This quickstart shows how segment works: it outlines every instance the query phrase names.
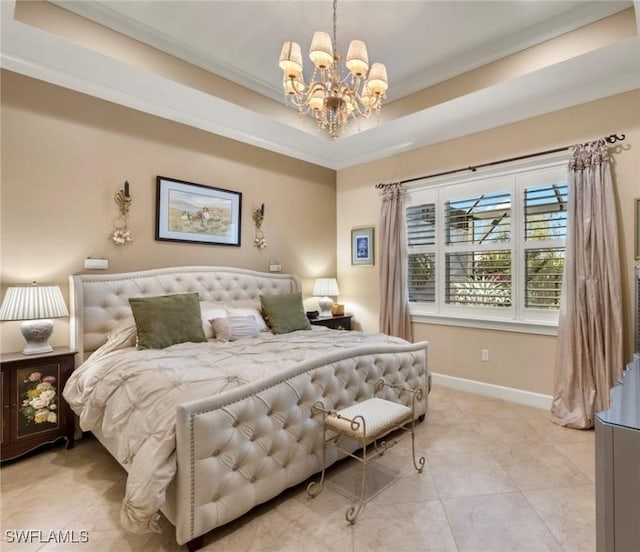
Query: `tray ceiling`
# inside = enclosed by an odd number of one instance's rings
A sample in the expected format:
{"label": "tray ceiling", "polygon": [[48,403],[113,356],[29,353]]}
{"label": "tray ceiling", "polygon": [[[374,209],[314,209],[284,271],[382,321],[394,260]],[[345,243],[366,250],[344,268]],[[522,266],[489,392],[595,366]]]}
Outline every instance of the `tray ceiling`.
{"label": "tray ceiling", "polygon": [[[633,89],[640,88],[640,45],[636,23],[633,31],[608,37],[605,24],[592,32],[576,30],[635,6],[630,1],[369,1],[343,1],[338,3],[338,50],[344,53],[350,39],[366,40],[371,60],[386,63],[391,87],[380,117],[359,123],[352,121],[346,135],[334,141],[316,130],[313,120],[301,122],[293,109],[284,107],[278,57],[283,40],[299,41],[308,69],[311,65],[306,55],[313,31],[331,31],[331,1],[193,1],[62,1],[49,2],[40,16],[32,6],[10,1],[2,2],[2,64],[5,68],[140,110],[330,168],[339,169]],[[163,70],[147,46],[179,59],[179,70]],[[91,33],[91,29],[109,29],[110,36],[99,32]]]}

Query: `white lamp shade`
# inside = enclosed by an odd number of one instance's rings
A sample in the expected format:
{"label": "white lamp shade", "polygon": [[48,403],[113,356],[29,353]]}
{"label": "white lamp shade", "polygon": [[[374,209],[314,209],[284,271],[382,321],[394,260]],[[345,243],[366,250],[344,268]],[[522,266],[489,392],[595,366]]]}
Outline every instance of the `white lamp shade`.
{"label": "white lamp shade", "polygon": [[358,40],[352,40],[349,46],[346,59],[345,64],[352,74],[356,76],[360,76],[365,75],[369,67],[367,48],[365,42]]}
{"label": "white lamp shade", "polygon": [[313,296],[339,296],[339,291],[337,282],[335,278],[320,278],[316,279],[313,290]]}
{"label": "white lamp shade", "polygon": [[388,82],[386,68],[384,64],[380,63],[373,63],[371,67],[367,84],[367,88],[371,93],[381,95],[385,93],[388,88]]}
{"label": "white lamp shade", "polygon": [[325,69],[331,66],[334,60],[333,49],[330,35],[325,32],[319,31],[314,33],[311,44],[309,55],[310,58],[318,69]]}
{"label": "white lamp shade", "polygon": [[313,92],[309,100],[309,107],[314,110],[321,110],[324,106],[324,101],[325,97],[324,90],[319,88]]}
{"label": "white lamp shade", "polygon": [[290,41],[286,41],[283,45],[280,56],[279,65],[286,77],[296,76],[301,74],[303,70],[303,63],[300,44]]}
{"label": "white lamp shade", "polygon": [[59,286],[33,285],[9,286],[0,309],[0,320],[31,320],[56,318],[70,316],[68,311]]}

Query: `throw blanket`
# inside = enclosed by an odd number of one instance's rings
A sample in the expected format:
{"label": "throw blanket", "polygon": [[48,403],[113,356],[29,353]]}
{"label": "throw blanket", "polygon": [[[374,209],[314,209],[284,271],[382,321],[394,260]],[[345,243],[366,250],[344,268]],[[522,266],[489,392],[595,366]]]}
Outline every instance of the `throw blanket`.
{"label": "throw blanket", "polygon": [[392,343],[405,344],[405,340],[380,334],[367,334],[359,332],[337,332],[318,327],[310,331],[297,331],[282,336],[264,332],[257,338],[247,338],[232,342],[183,343],[160,350],[138,350],[133,347],[118,348],[127,342],[108,342],[72,373],[64,389],[64,397],[79,417],[81,429],[88,431],[97,428],[115,444],[114,455],[129,472],[121,516],[123,526],[133,532],[157,531],[158,511],[165,502],[166,491],[176,472],[175,406],[184,402],[221,393],[274,374],[306,360],[317,359],[337,351],[376,344]]}

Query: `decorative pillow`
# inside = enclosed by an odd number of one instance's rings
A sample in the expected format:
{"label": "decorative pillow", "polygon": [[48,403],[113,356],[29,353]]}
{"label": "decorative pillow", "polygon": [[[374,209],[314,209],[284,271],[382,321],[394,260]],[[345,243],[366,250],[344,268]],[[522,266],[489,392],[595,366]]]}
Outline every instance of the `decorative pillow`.
{"label": "decorative pillow", "polygon": [[278,334],[287,333],[298,330],[311,330],[311,325],[306,316],[303,305],[301,293],[294,294],[268,295],[260,296],[262,308],[267,323],[274,334]]}
{"label": "decorative pillow", "polygon": [[136,324],[138,349],[161,349],[176,344],[187,342],[201,342],[206,341],[202,325],[198,293],[185,293],[151,297],[131,298],[129,301]]}
{"label": "decorative pillow", "polygon": [[234,341],[240,338],[247,337],[256,338],[259,333],[256,319],[251,315],[246,316],[230,316],[222,318],[215,318],[210,321],[214,329],[216,340],[223,342]]}
{"label": "decorative pillow", "polygon": [[245,308],[227,307],[226,310],[229,316],[251,316],[255,318],[259,332],[270,331],[265,321],[260,313],[259,309],[255,308]]}
{"label": "decorative pillow", "polygon": [[210,339],[215,337],[214,329],[210,322],[211,319],[216,318],[225,318],[227,314],[223,303],[205,302],[200,302],[201,318],[204,333],[206,338]]}

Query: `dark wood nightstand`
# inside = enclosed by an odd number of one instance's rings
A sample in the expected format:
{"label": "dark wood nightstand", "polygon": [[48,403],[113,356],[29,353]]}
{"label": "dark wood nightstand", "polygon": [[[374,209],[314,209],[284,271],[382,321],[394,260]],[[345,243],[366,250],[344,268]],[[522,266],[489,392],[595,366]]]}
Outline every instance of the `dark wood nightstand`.
{"label": "dark wood nightstand", "polygon": [[2,439],[0,449],[0,460],[4,461],[15,458],[44,444],[53,442],[60,438],[66,438],[68,450],[74,446],[74,414],[62,396],[62,391],[68,378],[75,368],[74,351],[64,346],[44,354],[26,355],[19,353],[1,354],[1,397]]}
{"label": "dark wood nightstand", "polygon": [[344,315],[328,317],[324,318],[318,318],[310,320],[310,323],[313,325],[324,326],[332,329],[339,330],[351,330],[351,322],[352,314],[344,314]]}

